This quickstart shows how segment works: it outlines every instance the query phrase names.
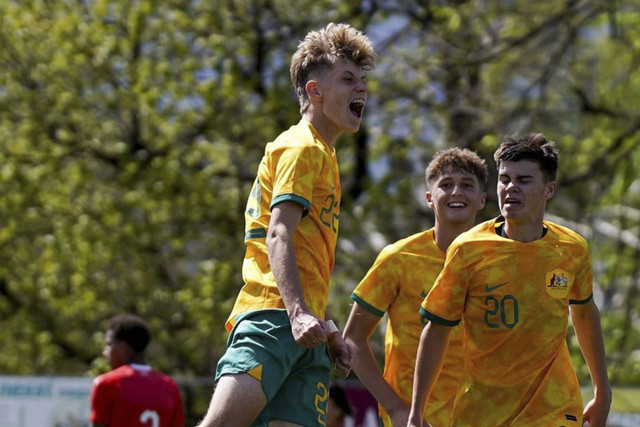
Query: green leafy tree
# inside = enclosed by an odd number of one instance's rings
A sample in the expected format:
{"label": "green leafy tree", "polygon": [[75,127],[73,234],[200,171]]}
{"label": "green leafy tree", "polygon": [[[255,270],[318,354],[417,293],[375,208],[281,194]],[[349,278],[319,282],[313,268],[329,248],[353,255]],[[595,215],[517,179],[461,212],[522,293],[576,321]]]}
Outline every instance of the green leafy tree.
{"label": "green leafy tree", "polygon": [[[154,366],[176,375],[210,376],[225,344],[224,322],[242,282],[244,207],[265,144],[300,118],[288,74],[289,57],[305,33],[330,21],[351,23],[372,37],[379,55],[376,69],[368,74],[370,94],[364,124],[357,134],[344,136],[337,144],[343,183],[341,227],[330,310],[343,325],[350,309],[348,296],[384,245],[434,224],[431,213],[425,206],[423,169],[436,150],[455,145],[474,149],[489,160],[502,135],[540,130],[556,141],[561,151],[560,190],[550,205],[551,218],[574,227],[590,239],[612,378],[619,383],[638,384],[640,242],[639,103],[640,12],[632,0],[502,1],[462,0],[453,2],[300,0],[294,4],[281,0],[60,1],[10,0],[0,3],[0,216],[0,315],[2,320],[0,372],[31,374],[95,374],[107,368],[100,355],[107,318],[125,310],[146,317],[155,333],[150,358]],[[482,220],[498,214],[492,186]],[[208,394],[189,408],[191,418],[202,415]],[[576,352],[580,378],[587,379],[586,367]]]}

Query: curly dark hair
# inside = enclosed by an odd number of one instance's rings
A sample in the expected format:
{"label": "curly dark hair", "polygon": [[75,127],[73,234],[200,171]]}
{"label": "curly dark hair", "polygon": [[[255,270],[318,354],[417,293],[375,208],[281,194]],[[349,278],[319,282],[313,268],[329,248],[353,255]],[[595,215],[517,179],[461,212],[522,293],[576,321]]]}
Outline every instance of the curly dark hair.
{"label": "curly dark hair", "polygon": [[113,331],[115,339],[125,342],[130,345],[133,350],[134,351],[139,353],[145,350],[151,338],[150,330],[146,322],[136,315],[128,314],[121,314],[110,319],[109,324],[109,330]]}

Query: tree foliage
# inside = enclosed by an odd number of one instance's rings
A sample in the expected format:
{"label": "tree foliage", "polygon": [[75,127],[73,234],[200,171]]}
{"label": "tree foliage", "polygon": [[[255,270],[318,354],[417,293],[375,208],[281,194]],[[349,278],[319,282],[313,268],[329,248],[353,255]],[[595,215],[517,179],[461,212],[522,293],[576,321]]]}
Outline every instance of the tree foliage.
{"label": "tree foliage", "polygon": [[[154,365],[174,374],[210,375],[225,346],[224,322],[242,282],[243,209],[264,144],[300,118],[288,74],[289,58],[305,32],[331,21],[351,23],[372,37],[379,55],[376,69],[369,74],[370,97],[362,130],[338,141],[344,195],[331,309],[336,319],[347,319],[350,293],[383,245],[430,226],[434,220],[424,204],[423,168],[436,150],[455,145],[474,149],[489,160],[502,135],[540,130],[556,141],[561,152],[560,191],[548,209],[555,220],[577,227],[591,242],[611,376],[617,383],[640,383],[639,368],[640,196],[640,96],[634,88],[640,87],[640,10],[632,0],[501,1],[461,0],[453,2],[300,0],[294,4],[280,0],[197,1],[11,0],[0,3],[0,214],[0,313],[2,317],[0,371],[13,373],[94,374],[106,368],[100,355],[106,318],[127,310],[147,318],[155,332],[151,358]],[[490,186],[483,220],[497,214],[494,190]],[[580,357],[575,357],[581,379],[589,377]]]}

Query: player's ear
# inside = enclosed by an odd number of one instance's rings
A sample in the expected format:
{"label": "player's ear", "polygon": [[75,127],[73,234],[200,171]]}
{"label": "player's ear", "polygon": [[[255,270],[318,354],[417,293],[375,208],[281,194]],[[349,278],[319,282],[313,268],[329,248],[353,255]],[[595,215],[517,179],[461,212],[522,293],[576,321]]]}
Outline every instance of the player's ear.
{"label": "player's ear", "polygon": [[480,197],[479,210],[483,209],[485,207],[486,203],[486,192],[483,192]]}
{"label": "player's ear", "polygon": [[551,199],[553,196],[555,192],[556,188],[556,182],[554,181],[552,181],[547,184],[546,195],[547,200]]}
{"label": "player's ear", "polygon": [[305,84],[305,89],[310,100],[313,101],[318,101],[322,99],[322,95],[320,89],[319,89],[317,80],[310,80]]}
{"label": "player's ear", "polygon": [[433,210],[434,208],[434,203],[432,197],[432,193],[429,191],[428,190],[425,194],[425,196],[427,204],[428,207]]}

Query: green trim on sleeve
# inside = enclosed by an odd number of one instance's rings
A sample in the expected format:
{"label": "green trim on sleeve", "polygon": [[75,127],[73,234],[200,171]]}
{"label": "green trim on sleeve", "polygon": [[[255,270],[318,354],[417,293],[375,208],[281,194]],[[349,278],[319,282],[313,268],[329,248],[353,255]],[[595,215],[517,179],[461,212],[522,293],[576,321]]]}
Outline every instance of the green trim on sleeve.
{"label": "green trim on sleeve", "polygon": [[442,318],[429,312],[422,307],[420,309],[420,313],[421,317],[429,321],[440,324],[446,326],[457,326],[460,322],[462,320],[459,320],[453,321]]}
{"label": "green trim on sleeve", "polygon": [[252,229],[246,232],[244,240],[245,242],[249,240],[254,239],[265,238],[267,234],[267,233],[266,229],[262,228],[258,228],[260,229]]}
{"label": "green trim on sleeve", "polygon": [[303,197],[299,196],[295,194],[281,194],[273,199],[270,206],[271,211],[275,205],[279,203],[287,201],[291,201],[299,204],[303,206],[303,210],[302,217],[306,216],[309,212],[310,208],[310,202]]}
{"label": "green trim on sleeve", "polygon": [[383,311],[379,310],[360,298],[359,296],[354,293],[351,294],[351,299],[357,303],[362,307],[373,314],[379,317],[381,317],[386,313]]}
{"label": "green trim on sleeve", "polygon": [[569,304],[583,305],[588,303],[589,302],[593,299],[593,293],[591,293],[586,299],[582,300],[574,300],[570,299],[569,302]]}

